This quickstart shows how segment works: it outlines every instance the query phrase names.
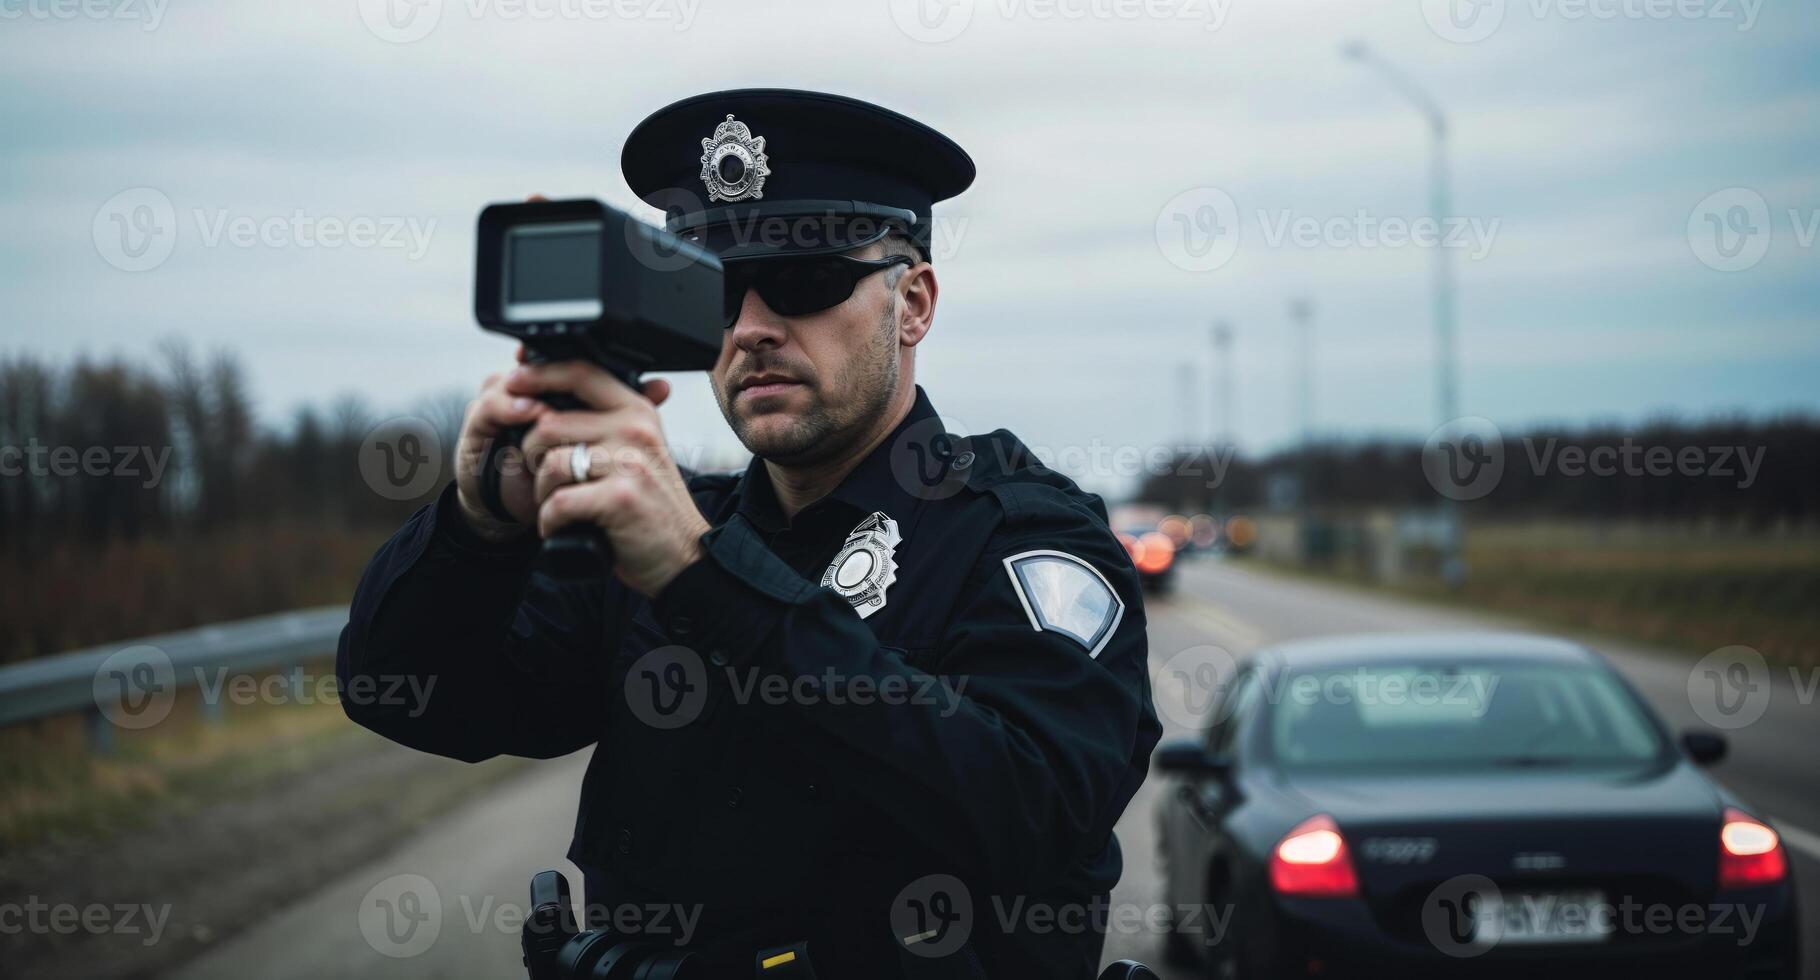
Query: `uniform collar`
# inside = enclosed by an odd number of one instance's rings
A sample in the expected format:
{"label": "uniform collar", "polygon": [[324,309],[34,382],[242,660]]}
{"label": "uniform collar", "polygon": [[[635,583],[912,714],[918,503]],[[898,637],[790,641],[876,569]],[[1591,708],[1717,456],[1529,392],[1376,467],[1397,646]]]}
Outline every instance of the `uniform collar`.
{"label": "uniform collar", "polygon": [[737,511],[754,527],[768,534],[789,526],[817,522],[830,515],[857,520],[881,511],[903,525],[909,524],[920,500],[893,470],[893,458],[918,461],[950,455],[945,446],[930,446],[942,430],[939,424],[919,424],[940,418],[920,384],[909,412],[896,428],[826,496],[803,509],[793,523],[784,517],[763,458],[754,456],[741,483]]}

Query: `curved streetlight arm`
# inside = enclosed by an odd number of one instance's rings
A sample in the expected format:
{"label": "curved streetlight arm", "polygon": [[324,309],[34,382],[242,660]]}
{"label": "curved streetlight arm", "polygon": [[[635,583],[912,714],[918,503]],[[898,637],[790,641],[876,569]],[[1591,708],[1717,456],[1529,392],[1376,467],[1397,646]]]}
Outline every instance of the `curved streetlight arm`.
{"label": "curved streetlight arm", "polygon": [[1404,73],[1379,57],[1362,41],[1352,41],[1342,47],[1342,54],[1346,57],[1360,62],[1381,75],[1391,87],[1413,104],[1424,116],[1437,136],[1444,135],[1447,130],[1446,117],[1438,102]]}

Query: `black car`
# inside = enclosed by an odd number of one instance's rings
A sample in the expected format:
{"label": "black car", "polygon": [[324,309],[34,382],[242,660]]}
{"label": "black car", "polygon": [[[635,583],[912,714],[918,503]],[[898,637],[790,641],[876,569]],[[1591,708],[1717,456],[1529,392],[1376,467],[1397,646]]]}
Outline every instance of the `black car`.
{"label": "black car", "polygon": [[1205,737],[1164,743],[1156,766],[1176,776],[1157,813],[1167,904],[1174,912],[1168,957],[1217,977],[1601,976],[1795,977],[1798,971],[1795,899],[1785,848],[1763,818],[1700,770],[1723,756],[1726,742],[1717,734],[1692,732],[1675,741],[1633,689],[1598,654],[1566,642],[1525,636],[1424,634],[1363,636],[1299,642],[1258,652],[1222,683]]}

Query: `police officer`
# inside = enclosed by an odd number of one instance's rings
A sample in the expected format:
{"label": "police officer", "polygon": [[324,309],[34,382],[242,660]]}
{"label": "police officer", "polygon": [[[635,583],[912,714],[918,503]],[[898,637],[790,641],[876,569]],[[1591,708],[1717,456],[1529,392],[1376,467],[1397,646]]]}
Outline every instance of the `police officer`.
{"label": "police officer", "polygon": [[[1006,430],[964,439],[946,433],[916,378],[915,350],[932,329],[939,292],[930,252],[932,205],[967,188],[975,168],[961,147],[927,126],[866,102],[814,92],[742,89],[690,98],[653,113],[628,138],[621,162],[633,191],[668,212],[667,227],[718,251],[727,267],[730,322],[711,382],[724,417],[755,458],[740,475],[686,475],[668,456],[657,409],[670,392],[660,379],[636,392],[589,363],[524,364],[488,380],[464,420],[456,482],[381,547],[362,578],[338,652],[339,678],[436,677],[427,705],[345,704],[353,720],[410,747],[473,762],[502,754],[548,759],[593,745],[569,857],[586,872],[589,907],[678,906],[701,915],[692,943],[726,952],[801,942],[823,980],[926,976],[1092,978],[1102,952],[1106,897],[1122,868],[1113,826],[1143,779],[1159,731],[1147,684],[1145,622],[1136,576],[1097,498],[1042,465]],[[605,587],[547,577],[537,564],[539,534],[578,520],[599,524],[615,547],[617,577]],[[475,462],[501,429],[528,424],[524,467],[504,479],[502,515],[480,503]],[[536,397],[571,392],[586,408],[558,412]]]}

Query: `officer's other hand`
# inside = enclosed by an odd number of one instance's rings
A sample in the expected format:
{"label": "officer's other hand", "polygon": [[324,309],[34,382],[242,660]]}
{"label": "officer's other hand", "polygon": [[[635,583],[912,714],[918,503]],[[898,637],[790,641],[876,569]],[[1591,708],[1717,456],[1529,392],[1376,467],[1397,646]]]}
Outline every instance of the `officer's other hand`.
{"label": "officer's other hand", "polygon": [[[670,396],[669,382],[654,379],[635,391],[597,365],[581,361],[521,365],[506,377],[505,391],[517,397],[533,397],[552,392],[569,392],[588,407],[581,409],[543,412],[524,440],[525,451],[537,462],[534,489],[539,534],[547,536],[564,525],[585,521],[602,527],[614,546],[618,576],[630,587],[646,595],[656,595],[685,568],[701,557],[699,537],[709,529],[669,451],[656,407]],[[579,444],[588,450],[587,479],[577,482],[573,448]]]}
{"label": "officer's other hand", "polygon": [[[536,519],[537,499],[534,493],[533,470],[519,449],[507,449],[501,462],[500,490],[503,504],[515,522],[504,522],[485,506],[480,490],[480,474],[487,453],[504,430],[530,423],[550,409],[538,400],[506,391],[504,372],[487,377],[478,396],[468,406],[457,445],[456,470],[460,509],[469,526],[480,536],[491,541],[505,541],[526,534]],[[523,361],[524,353],[521,347],[518,358]]]}

